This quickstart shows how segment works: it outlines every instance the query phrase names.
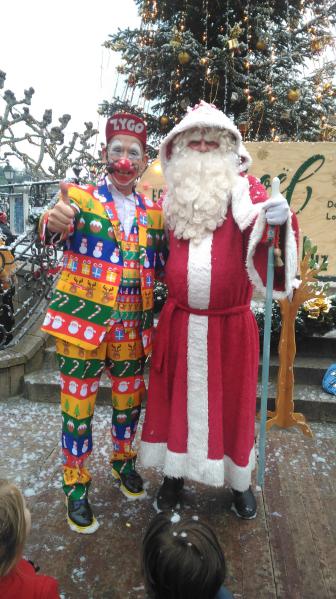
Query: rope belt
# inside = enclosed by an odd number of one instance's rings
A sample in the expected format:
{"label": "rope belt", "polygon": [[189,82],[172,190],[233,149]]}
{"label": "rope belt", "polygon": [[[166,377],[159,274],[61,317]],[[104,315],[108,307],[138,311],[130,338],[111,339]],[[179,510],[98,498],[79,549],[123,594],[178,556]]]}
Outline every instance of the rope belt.
{"label": "rope belt", "polygon": [[152,359],[152,365],[156,370],[161,371],[166,357],[166,353],[169,346],[171,330],[171,323],[173,314],[177,309],[198,316],[219,316],[230,317],[250,311],[250,305],[235,306],[230,308],[216,309],[197,309],[178,303],[176,299],[169,297],[166,302],[162,310],[159,320],[155,337]]}

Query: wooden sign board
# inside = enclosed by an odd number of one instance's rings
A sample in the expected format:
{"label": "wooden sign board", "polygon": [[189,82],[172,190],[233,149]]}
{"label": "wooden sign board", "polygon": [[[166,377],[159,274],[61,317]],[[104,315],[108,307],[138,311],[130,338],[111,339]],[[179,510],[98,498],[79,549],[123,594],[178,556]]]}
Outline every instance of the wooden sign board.
{"label": "wooden sign board", "polygon": [[[314,245],[318,246],[318,259],[321,260],[322,256],[328,256],[328,269],[324,274],[329,277],[336,278],[336,144],[332,142],[319,142],[315,143],[305,142],[249,142],[245,144],[253,159],[250,173],[260,178],[263,184],[270,190],[272,178],[279,176],[281,182],[280,190],[287,199],[291,208],[297,215],[299,221],[301,244],[304,236],[308,236]],[[139,191],[145,194],[156,202],[162,194],[165,186],[159,162],[155,160],[144,174],[138,187]]]}

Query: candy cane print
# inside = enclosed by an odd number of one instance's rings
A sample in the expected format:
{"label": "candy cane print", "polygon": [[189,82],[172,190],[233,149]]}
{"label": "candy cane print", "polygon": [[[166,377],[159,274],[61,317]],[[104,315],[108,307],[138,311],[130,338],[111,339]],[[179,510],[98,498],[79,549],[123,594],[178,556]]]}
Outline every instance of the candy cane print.
{"label": "candy cane print", "polygon": [[79,299],[79,304],[76,309],[75,308],[72,312],[72,314],[76,314],[77,313],[81,310],[86,306],[86,302],[82,299]]}
{"label": "candy cane print", "polygon": [[74,364],[72,368],[69,372],[68,374],[69,376],[73,374],[78,367],[80,363],[79,362],[78,360],[73,360],[73,364]]}
{"label": "candy cane print", "polygon": [[126,361],[125,363],[125,367],[119,375],[120,377],[124,375],[131,364],[130,362]]}
{"label": "candy cane print", "polygon": [[84,377],[85,377],[87,372],[90,367],[91,363],[90,360],[86,360],[85,365],[84,373]]}
{"label": "candy cane print", "polygon": [[101,361],[100,364],[99,368],[98,369],[94,374],[93,376],[98,376],[103,370],[105,366],[105,361]]}
{"label": "candy cane print", "polygon": [[96,308],[94,312],[89,316],[88,315],[88,320],[90,320],[96,316],[100,313],[102,308],[99,305],[95,304],[95,308]]}
{"label": "candy cane print", "polygon": [[59,291],[55,291],[55,296],[53,300],[52,298],[52,300],[49,305],[50,305],[50,306],[59,301],[62,296],[62,295]]}
{"label": "candy cane print", "polygon": [[142,369],[141,363],[138,368],[134,371],[134,374],[137,374],[141,372],[141,367]]}
{"label": "candy cane print", "polygon": [[59,359],[59,366],[60,370],[62,370],[64,366],[65,362],[65,358],[61,356]]}
{"label": "candy cane print", "polygon": [[70,296],[65,296],[62,302],[59,303],[58,308],[62,307],[68,303],[70,298],[68,297]]}

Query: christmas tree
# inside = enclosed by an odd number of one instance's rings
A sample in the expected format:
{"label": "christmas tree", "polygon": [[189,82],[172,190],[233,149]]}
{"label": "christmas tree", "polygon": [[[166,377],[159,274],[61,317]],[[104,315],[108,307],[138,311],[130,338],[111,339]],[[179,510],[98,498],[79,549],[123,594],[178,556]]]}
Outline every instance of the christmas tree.
{"label": "christmas tree", "polygon": [[118,67],[114,98],[101,104],[100,113],[107,116],[118,110],[128,110],[146,118],[154,144],[180,120],[187,108],[202,99],[214,104],[232,117],[246,140],[299,140],[311,141],[336,139],[336,88],[332,80],[334,72],[333,30],[336,20],[335,2],[331,0],[277,0],[270,2],[251,0],[136,0],[141,18],[141,26],[137,29],[120,30],[104,43],[107,48],[121,53],[121,63]]}

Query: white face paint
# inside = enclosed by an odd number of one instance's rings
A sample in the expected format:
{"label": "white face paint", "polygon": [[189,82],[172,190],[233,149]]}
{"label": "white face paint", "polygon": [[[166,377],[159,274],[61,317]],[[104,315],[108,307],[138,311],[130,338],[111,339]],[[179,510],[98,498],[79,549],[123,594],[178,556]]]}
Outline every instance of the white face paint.
{"label": "white face paint", "polygon": [[140,143],[132,139],[123,141],[118,138],[113,138],[108,146],[108,156],[109,160],[114,161],[125,157],[132,161],[140,161],[143,157],[143,151]]}

